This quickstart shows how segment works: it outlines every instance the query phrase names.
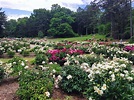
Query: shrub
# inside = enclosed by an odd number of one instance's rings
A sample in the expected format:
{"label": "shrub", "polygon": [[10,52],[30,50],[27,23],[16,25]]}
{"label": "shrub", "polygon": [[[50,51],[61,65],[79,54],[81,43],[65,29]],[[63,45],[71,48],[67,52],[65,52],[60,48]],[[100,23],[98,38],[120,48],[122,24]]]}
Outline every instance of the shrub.
{"label": "shrub", "polygon": [[26,71],[27,72],[21,74],[21,76],[19,80],[19,89],[17,90],[17,94],[20,98],[22,100],[48,100],[46,99],[50,98],[52,92],[53,86],[53,80],[51,77],[50,78],[48,73],[45,73],[41,71],[37,72],[36,70],[36,72],[32,70],[30,70]]}
{"label": "shrub", "polygon": [[38,37],[41,38],[45,37],[44,36],[44,33],[41,31],[38,32]]}
{"label": "shrub", "polygon": [[84,93],[87,98],[91,98],[97,100],[133,100],[134,86],[134,72],[130,70],[127,70],[127,65],[123,63],[121,64],[120,64],[116,62],[110,61],[112,62],[104,63],[106,62],[95,64],[92,66],[93,67],[89,69],[89,75],[90,84],[87,85],[89,85]]}
{"label": "shrub", "polygon": [[82,93],[85,89],[87,86],[89,81],[88,76],[88,74],[83,71],[83,70],[78,67],[70,66],[65,66],[64,68],[63,66],[62,76],[61,74],[62,78],[62,79],[60,83],[59,82],[59,86],[62,87],[60,88],[69,93],[75,92],[76,93]]}
{"label": "shrub", "polygon": [[4,48],[0,46],[0,55],[3,55],[5,50]]}
{"label": "shrub", "polygon": [[7,54],[9,57],[14,57],[15,53],[14,51],[10,50],[9,51],[8,49]]}
{"label": "shrub", "polygon": [[22,52],[23,57],[24,56],[29,56],[30,52],[31,51],[25,50]]}
{"label": "shrub", "polygon": [[42,64],[43,61],[47,62],[47,56],[46,56],[43,54],[37,54],[35,58],[35,64],[39,65],[43,65]]}
{"label": "shrub", "polygon": [[26,61],[19,57],[15,57],[7,62],[9,63],[7,64],[11,64],[11,66],[10,70],[12,70],[12,71],[11,75],[15,76],[19,76],[21,72],[22,73],[26,68],[27,70],[26,65],[27,67],[26,62]]}
{"label": "shrub", "polygon": [[134,43],[134,36],[132,36],[129,41],[129,43]]}

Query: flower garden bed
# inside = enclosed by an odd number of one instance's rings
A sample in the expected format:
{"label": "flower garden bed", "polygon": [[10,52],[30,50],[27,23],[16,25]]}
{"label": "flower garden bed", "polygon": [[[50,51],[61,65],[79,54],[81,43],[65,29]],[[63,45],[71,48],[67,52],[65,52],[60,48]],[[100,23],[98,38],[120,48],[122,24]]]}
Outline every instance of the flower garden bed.
{"label": "flower garden bed", "polygon": [[[122,100],[134,100],[134,71],[133,67],[134,63],[134,53],[130,51],[124,51],[125,44],[122,45],[118,44],[100,45],[99,42],[73,42],[69,41],[55,42],[47,42],[47,40],[43,40],[29,39],[28,40],[24,39],[17,39],[12,42],[4,40],[0,44],[0,54],[3,58],[5,54],[12,58],[7,62],[0,62],[0,76],[1,74],[0,81],[1,81],[12,76],[14,77],[18,77],[17,83],[14,84],[19,84],[19,86],[16,90],[15,93],[20,100],[54,100],[58,99],[63,100]],[[22,58],[25,56],[29,56],[32,55],[36,58],[30,62]],[[18,57],[16,55],[22,55]],[[8,82],[4,82],[5,84]]]}

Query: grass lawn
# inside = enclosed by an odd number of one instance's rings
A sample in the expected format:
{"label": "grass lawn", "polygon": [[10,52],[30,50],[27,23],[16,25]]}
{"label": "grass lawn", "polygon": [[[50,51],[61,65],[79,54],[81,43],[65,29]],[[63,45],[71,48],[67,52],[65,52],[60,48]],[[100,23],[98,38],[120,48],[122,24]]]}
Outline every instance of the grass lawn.
{"label": "grass lawn", "polygon": [[89,39],[94,39],[92,38],[97,39],[105,39],[106,38],[105,35],[95,34],[96,35],[92,34],[89,34],[91,35],[86,35],[78,37],[68,38],[59,38],[53,39],[49,39],[47,40],[54,41],[60,41],[64,40],[73,41],[83,41]]}
{"label": "grass lawn", "polygon": [[[36,58],[34,57],[23,57],[24,60],[29,60],[27,61],[31,62]],[[13,58],[0,58],[0,61],[5,62],[7,62]]]}

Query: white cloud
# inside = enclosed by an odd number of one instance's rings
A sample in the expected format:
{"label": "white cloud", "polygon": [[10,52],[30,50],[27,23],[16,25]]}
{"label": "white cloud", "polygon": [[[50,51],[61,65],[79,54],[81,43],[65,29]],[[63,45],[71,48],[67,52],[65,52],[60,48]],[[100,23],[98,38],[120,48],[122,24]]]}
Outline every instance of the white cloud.
{"label": "white cloud", "polygon": [[22,15],[24,14],[20,15],[16,14],[12,14],[8,16],[7,19],[8,20],[13,19],[17,20],[19,18],[29,17],[29,15]]}
{"label": "white cloud", "polygon": [[[33,9],[43,8],[50,9],[52,4],[58,4],[64,7],[71,8],[69,9],[74,10],[74,7],[76,6],[70,6],[73,5],[81,5],[85,4],[85,1],[87,2],[89,2],[92,0],[87,0],[87,1],[85,0],[0,0],[0,5],[3,7],[9,8],[16,9],[24,10],[33,11]],[[64,4],[68,4],[68,6],[66,5]],[[77,9],[76,7],[75,10]]]}
{"label": "white cloud", "polygon": [[[0,0],[0,6],[3,8],[9,8],[23,10],[29,11],[33,11],[33,9],[45,8],[50,10],[53,3],[54,4],[58,4],[62,7],[65,7],[70,9],[74,11],[76,11],[79,6],[82,5],[90,3],[92,0]],[[20,14],[21,15],[15,14],[15,15],[11,13],[12,14],[8,15],[8,19],[15,19],[23,17],[27,16],[26,17],[30,15]]]}

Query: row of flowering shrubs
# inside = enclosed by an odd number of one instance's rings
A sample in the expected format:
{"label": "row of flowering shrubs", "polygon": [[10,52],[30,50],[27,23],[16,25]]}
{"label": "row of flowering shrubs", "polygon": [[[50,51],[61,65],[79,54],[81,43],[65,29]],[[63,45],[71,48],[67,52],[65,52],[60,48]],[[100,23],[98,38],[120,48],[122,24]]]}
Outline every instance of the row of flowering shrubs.
{"label": "row of flowering shrubs", "polygon": [[[100,45],[96,43],[84,44],[77,43],[73,46],[73,44],[69,42],[69,46],[70,45],[74,47],[67,48],[53,49],[54,43],[47,45],[43,43],[42,44],[45,48],[49,48],[49,45],[53,50],[46,49],[44,50],[39,49],[41,48],[37,46],[31,49],[36,52],[36,56],[34,60],[35,61],[32,61],[33,66],[28,66],[27,61],[19,57],[15,57],[10,60],[6,63],[4,63],[0,62],[0,72],[1,78],[0,80],[5,77],[8,77],[12,75],[14,76],[18,76],[19,86],[19,90],[18,88],[17,95],[23,100],[44,100],[51,99],[52,93],[53,93],[53,89],[58,88],[62,89],[64,92],[71,93],[76,93],[81,95],[89,100],[133,100],[134,98],[134,69],[132,69],[133,64],[133,53],[131,53],[127,52],[120,48]],[[85,46],[89,46],[88,50],[89,54],[88,55],[84,55],[84,48],[88,48]],[[66,61],[65,62],[61,64],[57,61],[61,61],[60,60]],[[79,45],[83,45],[83,49],[77,49],[81,46]],[[63,44],[57,44],[61,46]],[[129,58],[130,54],[132,56]]]}
{"label": "row of flowering shrubs", "polygon": [[14,57],[16,52],[17,54],[18,52],[24,56],[25,56],[29,55],[29,51],[28,50],[26,50],[30,48],[30,44],[29,44],[25,42],[23,43],[22,41],[22,43],[19,41],[2,41],[0,44],[0,55],[1,57],[4,53],[8,53],[6,54],[10,57]]}
{"label": "row of flowering shrubs", "polygon": [[[46,58],[38,66],[36,63],[35,67],[29,68],[31,67],[27,65],[27,61],[24,60],[18,57],[16,57],[6,63],[1,64],[1,67],[4,68],[4,73],[7,77],[11,75],[15,76],[19,76],[19,88],[17,92],[17,95],[23,100],[31,99],[36,100],[45,100],[49,98],[51,98],[53,92],[52,92],[54,88],[61,88],[64,92],[71,93],[75,93],[83,95],[86,98],[90,100],[133,100],[134,89],[134,71],[132,68],[132,62],[124,58],[118,58],[114,57],[112,61],[105,59],[101,56],[95,56],[95,54],[92,54],[87,56],[81,55],[74,56],[68,55],[65,59],[67,60],[62,67],[58,65],[54,62],[53,63],[48,62]],[[35,59],[36,62],[39,59]]]}

